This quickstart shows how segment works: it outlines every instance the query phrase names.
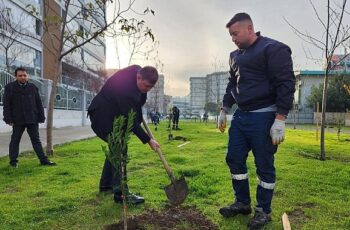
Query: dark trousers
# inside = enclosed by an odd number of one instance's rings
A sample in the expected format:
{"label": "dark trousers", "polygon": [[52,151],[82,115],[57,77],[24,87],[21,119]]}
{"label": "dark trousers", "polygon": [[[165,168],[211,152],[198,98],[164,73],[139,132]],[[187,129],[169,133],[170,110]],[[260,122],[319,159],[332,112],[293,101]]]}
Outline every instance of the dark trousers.
{"label": "dark trousers", "polygon": [[[121,193],[122,189],[121,188],[121,180],[119,167],[115,168],[114,167],[107,158],[105,160],[100,180],[100,188],[113,188],[113,192],[119,194],[117,193]],[[127,180],[127,173],[126,166],[124,166],[124,181],[126,182]],[[125,183],[125,187],[126,191],[128,191],[128,187]]]}
{"label": "dark trousers", "polygon": [[[101,189],[106,188],[113,188],[113,192],[119,194],[121,193],[121,178],[120,173],[121,171],[118,166],[116,169],[106,157],[104,164],[100,180],[100,185],[99,185]],[[126,182],[127,180],[127,171],[126,164],[123,169],[124,175],[124,181]],[[107,137],[103,136],[99,136],[101,139],[108,143]],[[128,192],[128,187],[126,183],[125,188]],[[128,152],[124,153],[127,154],[127,153]]]}
{"label": "dark trousers", "polygon": [[248,173],[246,163],[248,152],[252,150],[259,182],[257,188],[256,199],[257,197],[257,207],[262,208],[264,212],[269,213],[271,212],[271,204],[275,182],[274,154],[277,150],[277,146],[271,144],[270,130],[275,118],[275,112],[246,112],[239,110],[235,110],[229,131],[229,140],[226,161],[231,171],[233,188],[235,192],[236,201],[246,204],[250,204],[251,201],[249,191]]}
{"label": "dark trousers", "polygon": [[179,116],[174,116],[173,119],[173,128],[178,128],[179,118]]}
{"label": "dark trousers", "polygon": [[13,126],[10,144],[9,145],[9,154],[10,162],[17,162],[18,154],[19,156],[19,146],[21,138],[25,129],[27,129],[27,133],[28,133],[34,150],[38,157],[40,161],[41,162],[46,161],[47,157],[44,152],[42,146],[39,135],[39,131],[38,124],[32,124],[18,125],[14,124]]}

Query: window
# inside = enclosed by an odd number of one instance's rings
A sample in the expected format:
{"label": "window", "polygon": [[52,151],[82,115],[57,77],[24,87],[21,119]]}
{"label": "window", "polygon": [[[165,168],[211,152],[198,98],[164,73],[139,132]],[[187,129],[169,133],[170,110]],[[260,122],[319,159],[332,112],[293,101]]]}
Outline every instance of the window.
{"label": "window", "polygon": [[42,28],[41,30],[42,26],[41,21],[40,19],[36,19],[36,34],[40,36],[41,36],[41,34]]}
{"label": "window", "polygon": [[11,31],[11,27],[10,27],[12,15],[11,14],[11,9],[8,8],[4,8],[0,13],[0,29],[2,29],[10,32]]}
{"label": "window", "polygon": [[41,68],[41,52],[37,50],[35,50],[35,54],[34,65],[36,67]]}
{"label": "window", "polygon": [[66,12],[62,7],[61,12],[61,16],[64,17],[65,17],[66,13]]}

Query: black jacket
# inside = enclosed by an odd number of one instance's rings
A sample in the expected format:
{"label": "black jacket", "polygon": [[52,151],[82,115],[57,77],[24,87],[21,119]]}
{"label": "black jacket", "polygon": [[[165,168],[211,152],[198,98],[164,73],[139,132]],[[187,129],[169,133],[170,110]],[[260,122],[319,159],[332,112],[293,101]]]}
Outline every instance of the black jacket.
{"label": "black jacket", "polygon": [[267,107],[276,104],[277,108],[277,113],[287,115],[292,106],[295,88],[295,78],[293,70],[293,65],[291,57],[291,51],[288,46],[278,41],[262,36],[258,33],[258,38],[250,47],[245,50],[235,50],[230,55],[230,77],[223,100],[223,106],[231,108],[235,102],[241,110],[251,111]]}
{"label": "black jacket", "polygon": [[3,120],[8,124],[12,123],[17,125],[32,124],[42,123],[46,121],[45,120],[44,110],[41,99],[39,94],[38,89],[34,84],[29,82],[25,85],[21,86],[17,80],[13,82],[9,83],[5,86],[5,90],[3,100]]}
{"label": "black jacket", "polygon": [[91,126],[97,136],[106,141],[108,136],[112,131],[114,118],[123,115],[127,117],[128,113],[132,110],[137,114],[134,122],[133,133],[144,143],[149,142],[150,138],[140,125],[142,121],[142,107],[145,103],[147,98],[147,93],[141,93],[136,84],[137,71],[142,67],[134,65],[120,70],[107,80],[99,93],[93,99],[88,109],[88,113],[91,121]]}

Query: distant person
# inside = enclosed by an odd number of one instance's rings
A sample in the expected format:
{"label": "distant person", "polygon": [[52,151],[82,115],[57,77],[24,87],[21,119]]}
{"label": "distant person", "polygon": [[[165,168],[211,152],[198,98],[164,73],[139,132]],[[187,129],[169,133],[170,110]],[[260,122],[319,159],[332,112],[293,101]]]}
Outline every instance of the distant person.
{"label": "distant person", "polygon": [[156,117],[156,121],[157,125],[160,123],[161,115],[158,111],[155,113]]}
{"label": "distant person", "polygon": [[174,130],[176,130],[174,129],[179,130],[178,124],[179,122],[180,110],[175,106],[174,105],[172,110],[173,120],[173,125],[172,129]]}
{"label": "distant person", "polygon": [[39,135],[39,123],[44,123],[45,121],[44,109],[42,103],[37,87],[32,83],[28,83],[28,75],[25,68],[16,68],[15,73],[16,80],[6,85],[3,99],[3,119],[7,125],[12,126],[12,131],[11,140],[9,146],[9,150],[10,166],[17,168],[18,164],[19,146],[23,132],[26,129],[30,137],[31,142],[35,152],[40,160],[40,164],[50,166],[56,165],[56,163],[49,161],[43,150]]}
{"label": "distant person", "polygon": [[207,124],[208,120],[208,115],[209,114],[205,113],[203,115],[203,122]]}
{"label": "distant person", "polygon": [[[110,77],[104,85],[99,93],[93,99],[88,109],[88,113],[91,121],[91,126],[98,137],[107,142],[108,135],[112,132],[114,119],[120,115],[127,116],[132,109],[136,114],[136,115],[132,132],[145,144],[147,142],[153,151],[160,147],[156,140],[150,138],[141,126],[142,119],[142,107],[145,103],[147,98],[147,93],[156,83],[158,79],[158,72],[154,67],[148,66],[142,68],[137,65],[133,65],[120,70]],[[119,170],[115,169],[108,159],[106,159],[104,165],[99,186],[100,192],[112,191],[113,189],[115,202],[120,203],[123,201],[122,197],[121,184]],[[127,191],[127,196],[126,198],[129,203],[138,204],[144,202],[144,198],[131,193],[130,191]],[[126,177],[126,167],[124,170]]]}
{"label": "distant person", "polygon": [[226,25],[232,40],[238,48],[230,54],[230,78],[223,99],[223,106],[218,121],[218,126],[221,132],[225,132],[226,124],[226,115],[235,103],[239,106],[233,115],[229,132],[229,139],[226,160],[231,173],[233,189],[235,194],[235,200],[233,204],[219,210],[220,214],[226,217],[232,217],[238,214],[247,215],[251,213],[251,201],[246,162],[249,151],[253,152],[258,180],[256,195],[257,202],[254,216],[249,222],[250,229],[257,229],[271,221],[271,203],[276,180],[274,158],[278,146],[285,138],[285,120],[292,105],[295,88],[295,79],[290,49],[287,45],[254,32],[253,22],[247,13],[237,13]]}

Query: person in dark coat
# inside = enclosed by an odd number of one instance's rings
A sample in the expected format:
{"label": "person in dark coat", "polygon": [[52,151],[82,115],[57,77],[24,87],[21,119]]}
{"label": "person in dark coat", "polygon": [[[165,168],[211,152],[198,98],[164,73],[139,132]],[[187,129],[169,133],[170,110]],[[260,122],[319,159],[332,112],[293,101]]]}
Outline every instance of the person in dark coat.
{"label": "person in dark coat", "polygon": [[28,82],[28,76],[26,70],[23,68],[17,68],[15,71],[16,81],[6,84],[3,101],[3,119],[7,125],[12,126],[12,131],[11,140],[9,146],[9,150],[10,166],[17,168],[18,166],[19,144],[23,133],[26,128],[29,135],[35,152],[40,160],[41,165],[46,165],[51,166],[56,164],[53,162],[49,161],[43,150],[39,135],[39,127],[38,123],[44,123],[45,119],[44,110],[37,87],[32,83]]}
{"label": "person in dark coat", "polygon": [[173,118],[173,127],[172,127],[174,131],[176,129],[177,130],[179,129],[178,125],[179,121],[180,111],[175,105],[172,110]]}
{"label": "person in dark coat", "polygon": [[[142,107],[145,103],[147,98],[147,93],[156,83],[158,79],[158,72],[154,67],[148,66],[142,68],[137,65],[133,65],[120,70],[107,80],[99,93],[93,99],[88,109],[88,114],[91,121],[91,127],[98,137],[107,142],[107,137],[112,131],[114,118],[121,115],[126,116],[132,109],[136,114],[136,115],[132,132],[140,139],[143,144],[148,143],[152,150],[155,150],[160,147],[156,140],[150,138],[146,132],[141,128],[142,116]],[[115,203],[122,202],[122,193],[120,189],[120,179],[119,170],[115,170],[111,163],[106,158],[104,165],[100,181],[100,192],[109,191],[113,190]],[[128,192],[127,201],[136,204],[144,202],[144,198]],[[126,177],[126,169],[124,169],[125,175]]]}

